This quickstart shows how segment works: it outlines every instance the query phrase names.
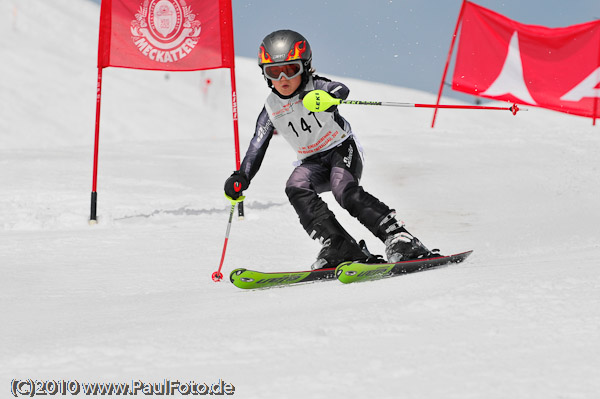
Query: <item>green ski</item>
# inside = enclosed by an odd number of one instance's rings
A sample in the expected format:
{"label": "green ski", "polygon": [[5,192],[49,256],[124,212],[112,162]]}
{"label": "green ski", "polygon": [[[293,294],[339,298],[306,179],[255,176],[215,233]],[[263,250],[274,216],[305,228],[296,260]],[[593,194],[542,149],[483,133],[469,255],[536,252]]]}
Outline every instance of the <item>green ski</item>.
{"label": "green ski", "polygon": [[253,289],[270,287],[325,280],[331,280],[335,279],[335,268],[330,268],[296,272],[260,272],[241,268],[233,270],[230,274],[230,281],[239,288],[246,289]]}
{"label": "green ski", "polygon": [[373,280],[400,275],[422,271],[464,261],[473,251],[468,251],[463,253],[447,256],[442,256],[425,259],[411,260],[395,263],[369,264],[350,262],[344,262],[337,267],[335,274],[339,281],[346,284],[356,282]]}

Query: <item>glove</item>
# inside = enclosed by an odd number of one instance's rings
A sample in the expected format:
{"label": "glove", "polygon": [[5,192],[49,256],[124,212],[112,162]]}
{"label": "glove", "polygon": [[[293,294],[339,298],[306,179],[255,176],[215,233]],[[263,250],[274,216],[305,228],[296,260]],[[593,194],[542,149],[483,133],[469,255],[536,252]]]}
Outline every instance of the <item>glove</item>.
{"label": "glove", "polygon": [[[338,106],[336,105],[332,105],[327,109],[321,112],[334,112],[336,111]],[[303,98],[311,91],[303,91],[299,93],[299,99],[301,100],[305,99]],[[332,94],[332,97],[337,98],[339,98],[334,94]],[[329,94],[331,94],[330,92]]]}
{"label": "glove", "polygon": [[231,176],[226,180],[224,187],[225,194],[229,197],[233,199],[237,199],[241,196],[243,191],[248,188],[249,184],[249,180],[244,173],[238,170],[233,172]]}

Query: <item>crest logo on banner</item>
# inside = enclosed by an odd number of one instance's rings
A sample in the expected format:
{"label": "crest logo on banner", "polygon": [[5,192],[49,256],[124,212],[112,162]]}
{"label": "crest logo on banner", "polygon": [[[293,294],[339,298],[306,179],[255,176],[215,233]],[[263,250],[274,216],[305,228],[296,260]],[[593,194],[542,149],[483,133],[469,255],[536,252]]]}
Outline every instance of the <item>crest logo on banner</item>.
{"label": "crest logo on banner", "polygon": [[[231,0],[101,0],[100,5],[100,18],[98,44],[98,70],[96,100],[96,118],[90,223],[97,223],[97,189],[100,124],[100,112],[103,69],[109,67],[127,68],[154,71],[194,71],[223,68],[230,68],[236,168],[240,167],[239,135],[238,130],[233,29]],[[243,216],[241,201],[238,205],[238,212]]]}
{"label": "crest logo on banner", "polygon": [[195,20],[196,16],[190,6],[187,6],[185,0],[144,0],[131,23],[131,30],[132,40],[142,54],[151,60],[162,63],[177,62],[191,53],[197,44],[201,31],[201,23]]}

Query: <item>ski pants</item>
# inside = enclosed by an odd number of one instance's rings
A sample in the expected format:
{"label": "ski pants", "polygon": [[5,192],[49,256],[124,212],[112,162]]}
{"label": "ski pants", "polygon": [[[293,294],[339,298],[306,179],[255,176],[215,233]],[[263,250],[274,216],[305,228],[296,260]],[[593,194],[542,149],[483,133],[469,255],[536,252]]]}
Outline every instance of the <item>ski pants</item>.
{"label": "ski pants", "polygon": [[298,215],[300,222],[309,235],[319,234],[319,231],[314,231],[313,227],[326,218],[336,218],[318,194],[331,191],[336,201],[354,217],[358,219],[362,224],[374,234],[383,240],[383,233],[379,231],[379,226],[384,217],[390,213],[391,209],[372,195],[364,191],[359,183],[362,173],[363,165],[360,153],[354,140],[350,137],[337,146],[325,152],[316,154],[305,159],[302,164],[295,168],[287,181],[285,190],[290,202]]}

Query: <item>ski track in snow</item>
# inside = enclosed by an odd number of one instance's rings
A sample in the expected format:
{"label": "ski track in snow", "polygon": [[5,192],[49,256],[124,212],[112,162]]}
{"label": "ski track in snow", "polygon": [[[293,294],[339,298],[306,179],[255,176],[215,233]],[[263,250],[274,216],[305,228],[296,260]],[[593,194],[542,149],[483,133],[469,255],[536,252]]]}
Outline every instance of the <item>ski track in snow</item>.
{"label": "ski track in snow", "polygon": [[[214,283],[210,277],[220,260],[229,209],[221,189],[234,164],[228,70],[172,74],[106,68],[104,75],[99,169],[99,225],[87,225],[92,172],[98,5],[81,1],[76,11],[67,0],[5,0],[0,5],[3,62],[0,89],[0,231],[1,301],[0,396],[7,397],[13,378],[119,382],[176,380],[214,383],[222,378],[236,387],[236,398],[595,398],[600,391],[600,292],[599,131],[589,120],[536,109],[513,116],[506,112],[440,111],[435,130],[429,128],[431,111],[346,106],[341,112],[349,120],[366,151],[364,187],[397,210],[409,229],[429,246],[448,252],[476,250],[466,263],[430,272],[347,286],[334,281],[246,292],[226,282]],[[294,155],[280,137],[274,137],[262,168],[247,192],[246,219],[233,222],[224,268],[225,276],[237,266],[272,271],[307,269],[320,247],[304,233],[283,191]],[[257,114],[268,91],[252,60],[238,58],[237,67],[242,152],[250,140]],[[344,78],[351,89],[351,98],[397,101],[432,102],[436,98],[427,93]],[[326,194],[325,199],[354,237],[365,238],[372,252],[381,253],[384,247]],[[200,87],[208,76],[213,82],[205,94]]]}

